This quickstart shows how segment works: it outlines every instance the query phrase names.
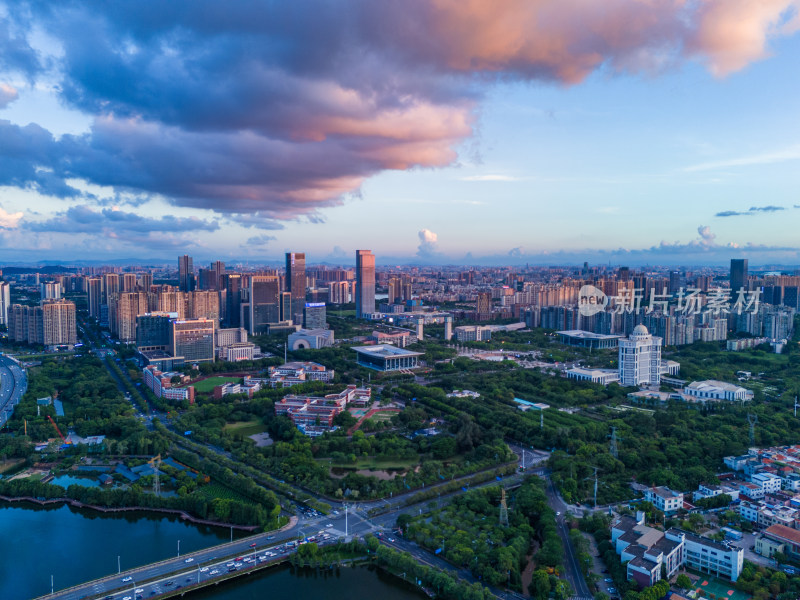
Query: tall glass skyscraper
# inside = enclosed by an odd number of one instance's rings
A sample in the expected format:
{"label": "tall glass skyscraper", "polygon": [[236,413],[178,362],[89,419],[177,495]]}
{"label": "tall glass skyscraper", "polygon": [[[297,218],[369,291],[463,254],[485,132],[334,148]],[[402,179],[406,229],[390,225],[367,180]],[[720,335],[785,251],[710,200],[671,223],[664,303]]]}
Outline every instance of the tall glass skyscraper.
{"label": "tall glass skyscraper", "polygon": [[748,281],[748,259],[731,259],[730,270],[730,284],[731,290],[734,295],[733,300],[735,303],[736,299],[735,293],[736,295],[741,288],[747,289]]}
{"label": "tall glass skyscraper", "polygon": [[363,318],[375,312],[375,257],[371,250],[356,250],[356,314],[357,318]]}
{"label": "tall glass skyscraper", "polygon": [[291,318],[296,323],[302,323],[302,319],[306,298],[306,275],[305,266],[306,262],[304,253],[286,253],[286,291],[291,292]]}

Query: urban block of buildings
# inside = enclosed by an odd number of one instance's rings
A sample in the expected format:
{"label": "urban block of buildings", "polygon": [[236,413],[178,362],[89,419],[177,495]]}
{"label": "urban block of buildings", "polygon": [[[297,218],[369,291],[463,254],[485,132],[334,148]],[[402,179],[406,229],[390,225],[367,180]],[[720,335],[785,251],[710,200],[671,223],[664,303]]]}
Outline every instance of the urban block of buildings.
{"label": "urban block of buildings", "polygon": [[[178,401],[187,400],[192,404],[195,399],[195,389],[192,385],[182,387],[178,387],[188,381],[188,376],[178,372],[162,372],[152,365],[148,365],[142,370],[144,385],[148,388],[159,398]],[[181,381],[176,384],[171,384],[172,377],[179,377]]]}
{"label": "urban block of buildings", "polygon": [[274,408],[276,415],[284,415],[290,418],[294,425],[307,436],[316,437],[335,429],[333,422],[336,416],[345,410],[348,405],[363,407],[368,406],[371,401],[371,388],[359,388],[354,385],[349,385],[346,389],[337,394],[330,394],[323,397],[288,395],[275,403]]}
{"label": "urban block of buildings", "polygon": [[662,578],[662,566],[667,578],[672,577],[683,566],[735,582],[741,573],[743,566],[744,550],[728,542],[718,542],[674,527],[664,531],[644,525],[644,513],[639,512],[636,517],[622,516],[615,519],[611,527],[611,540],[622,562],[626,564],[627,579],[636,582],[641,587],[651,586]]}
{"label": "urban block of buildings", "polygon": [[289,362],[279,366],[273,366],[268,369],[269,377],[269,385],[273,388],[279,388],[288,387],[312,381],[321,381],[327,383],[333,381],[335,373],[334,370],[329,370],[323,365],[313,362],[301,362]]}

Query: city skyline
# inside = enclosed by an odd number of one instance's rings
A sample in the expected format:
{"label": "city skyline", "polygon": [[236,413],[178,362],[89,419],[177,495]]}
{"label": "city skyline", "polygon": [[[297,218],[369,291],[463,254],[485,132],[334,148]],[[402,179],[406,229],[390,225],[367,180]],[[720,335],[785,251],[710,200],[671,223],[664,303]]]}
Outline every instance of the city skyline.
{"label": "city skyline", "polygon": [[302,248],[311,263],[351,264],[357,248],[371,248],[381,264],[525,264],[726,265],[731,258],[747,258],[751,265],[800,265],[800,249],[788,224],[800,218],[800,205],[794,197],[800,153],[793,58],[799,53],[797,1],[649,4],[620,0],[597,9],[570,2],[511,3],[488,12],[480,2],[462,4],[410,2],[404,9],[351,2],[346,12],[320,5],[300,16],[280,7],[269,11],[246,4],[138,5],[91,10],[73,2],[50,8],[0,1],[0,240],[5,262],[154,260],[188,252],[198,261],[223,260],[280,263],[287,252]]}

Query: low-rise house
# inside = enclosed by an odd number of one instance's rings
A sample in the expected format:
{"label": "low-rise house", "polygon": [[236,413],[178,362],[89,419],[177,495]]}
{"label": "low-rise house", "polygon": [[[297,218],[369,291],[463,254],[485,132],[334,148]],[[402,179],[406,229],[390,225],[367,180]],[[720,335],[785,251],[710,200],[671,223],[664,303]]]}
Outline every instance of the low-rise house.
{"label": "low-rise house", "polygon": [[675,491],[663,486],[649,488],[644,492],[645,500],[652,503],[658,509],[667,514],[674,513],[683,507],[684,500],[683,493]]}

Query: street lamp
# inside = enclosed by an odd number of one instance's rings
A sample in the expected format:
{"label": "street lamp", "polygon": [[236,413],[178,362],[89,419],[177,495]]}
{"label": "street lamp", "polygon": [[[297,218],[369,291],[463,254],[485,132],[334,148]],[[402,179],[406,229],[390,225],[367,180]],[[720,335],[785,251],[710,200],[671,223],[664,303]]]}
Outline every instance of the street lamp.
{"label": "street lamp", "polygon": [[180,557],[180,540],[177,540],[177,556]]}
{"label": "street lamp", "polygon": [[121,572],[121,566],[120,559],[120,555],[118,555],[118,574],[122,573]]}

